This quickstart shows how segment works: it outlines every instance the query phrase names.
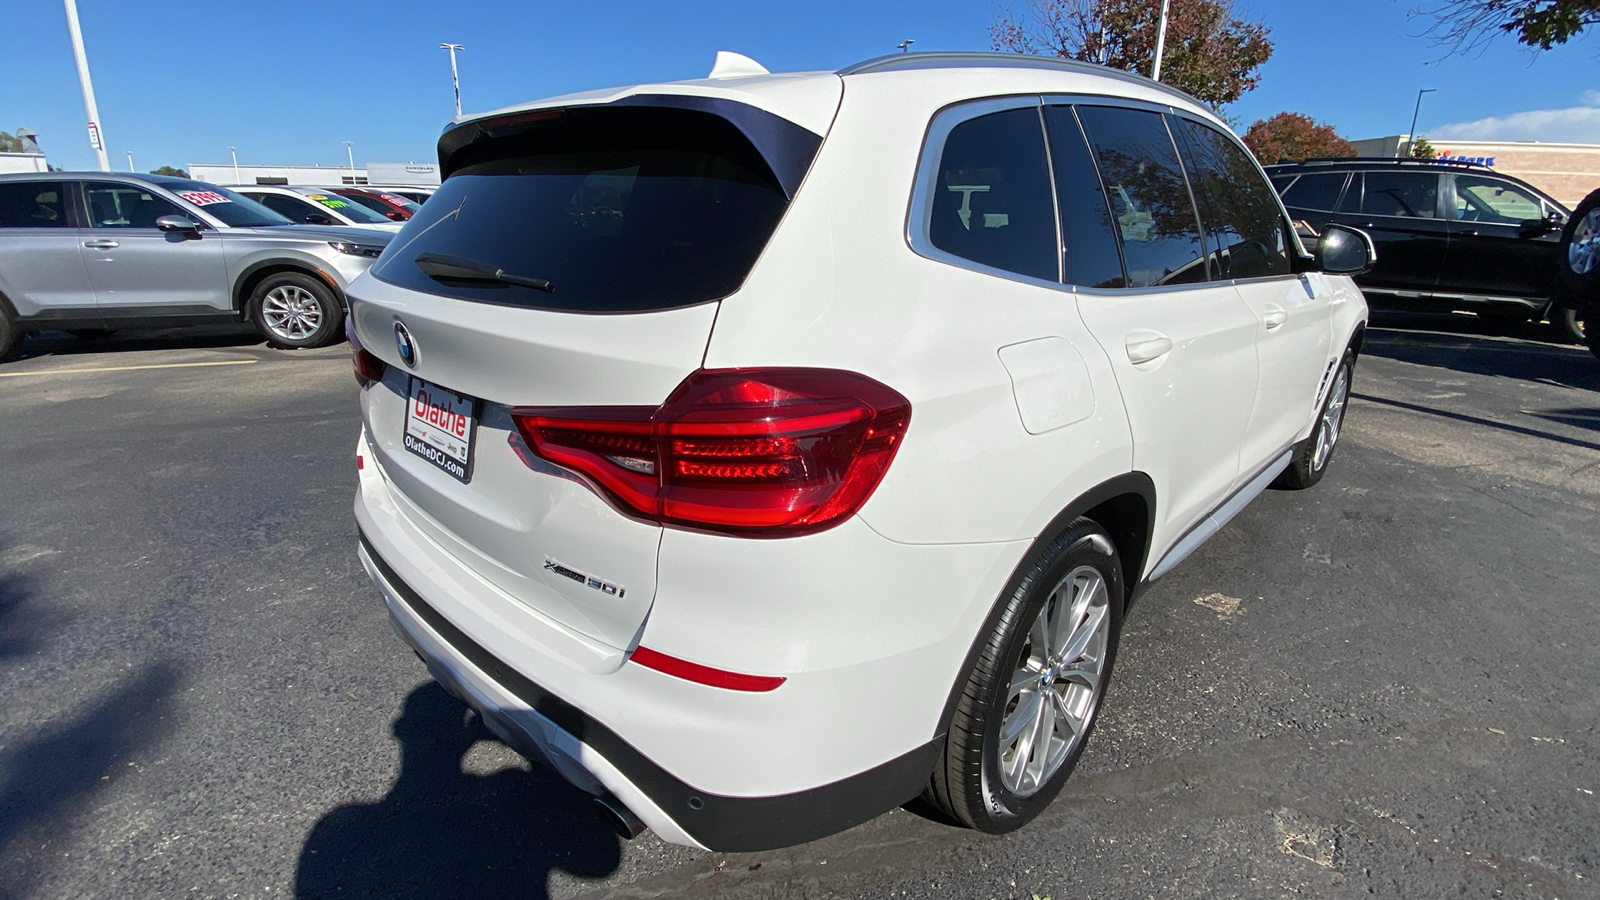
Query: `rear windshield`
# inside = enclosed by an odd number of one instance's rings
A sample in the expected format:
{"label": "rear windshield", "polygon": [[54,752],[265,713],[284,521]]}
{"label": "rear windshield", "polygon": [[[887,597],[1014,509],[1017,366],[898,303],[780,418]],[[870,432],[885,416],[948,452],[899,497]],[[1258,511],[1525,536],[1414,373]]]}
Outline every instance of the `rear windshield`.
{"label": "rear windshield", "polygon": [[[412,218],[372,274],[406,288],[468,300],[582,312],[626,312],[673,308],[719,299],[738,289],[786,210],[787,195],[767,162],[738,128],[720,116],[696,110],[640,107],[562,111],[517,133],[483,139],[458,153],[459,165]],[[550,291],[495,281],[492,275],[471,277],[471,270],[549,282]],[[452,277],[428,262],[442,257],[468,265],[467,277]]]}
{"label": "rear windshield", "polygon": [[186,181],[172,180],[160,182],[160,186],[189,202],[201,207],[210,215],[233,227],[258,227],[291,224],[290,220],[250,199],[223,187],[203,182],[190,180]]}

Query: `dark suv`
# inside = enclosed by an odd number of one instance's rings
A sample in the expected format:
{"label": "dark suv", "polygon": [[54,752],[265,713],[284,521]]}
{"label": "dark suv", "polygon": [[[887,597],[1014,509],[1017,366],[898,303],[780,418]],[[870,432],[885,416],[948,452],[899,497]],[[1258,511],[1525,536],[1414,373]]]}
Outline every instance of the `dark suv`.
{"label": "dark suv", "polygon": [[[1355,279],[1374,305],[1389,303],[1410,307],[1473,311],[1487,317],[1537,320],[1550,311],[1562,227],[1571,212],[1529,184],[1480,164],[1454,161],[1381,158],[1330,158],[1266,167],[1294,220],[1303,220],[1318,231],[1331,222],[1366,230],[1379,249],[1376,267]],[[1582,338],[1577,325],[1556,313],[1558,321],[1575,337]]]}

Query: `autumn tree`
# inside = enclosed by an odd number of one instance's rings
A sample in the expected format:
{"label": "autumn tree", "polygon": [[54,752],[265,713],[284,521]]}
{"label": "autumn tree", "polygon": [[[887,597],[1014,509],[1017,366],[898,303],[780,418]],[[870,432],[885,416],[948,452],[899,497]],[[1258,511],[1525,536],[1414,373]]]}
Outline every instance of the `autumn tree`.
{"label": "autumn tree", "polygon": [[1437,157],[1437,150],[1426,137],[1418,135],[1412,143],[1410,149],[1410,156],[1414,158],[1425,159],[1433,159]]}
{"label": "autumn tree", "polygon": [[1454,51],[1469,51],[1481,49],[1500,34],[1512,34],[1520,44],[1541,50],[1549,50],[1578,36],[1586,28],[1600,23],[1600,0],[1442,0],[1434,5],[1416,10],[1412,14],[1434,20],[1425,33],[1436,42],[1449,47]]}
{"label": "autumn tree", "polygon": [[[1074,59],[1147,74],[1151,74],[1161,0],[1027,0],[1022,13],[1008,8],[990,27],[991,40],[996,50]],[[1265,25],[1235,16],[1233,0],[1171,0],[1160,81],[1186,92],[1214,108],[1230,103],[1259,84],[1259,69],[1274,51]]]}
{"label": "autumn tree", "polygon": [[1339,135],[1331,125],[1319,124],[1307,115],[1285,111],[1270,118],[1252,123],[1243,137],[1243,141],[1263,164],[1270,164],[1283,160],[1299,160],[1322,157],[1348,157],[1356,155],[1356,149],[1349,141]]}

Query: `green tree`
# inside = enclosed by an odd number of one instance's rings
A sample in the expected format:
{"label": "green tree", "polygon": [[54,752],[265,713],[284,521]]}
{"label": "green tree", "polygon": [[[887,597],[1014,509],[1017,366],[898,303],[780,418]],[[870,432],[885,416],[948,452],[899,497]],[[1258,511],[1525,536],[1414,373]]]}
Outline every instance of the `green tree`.
{"label": "green tree", "polygon": [[1418,135],[1412,143],[1410,150],[1410,156],[1414,158],[1425,159],[1433,159],[1437,157],[1437,150],[1424,136]]}
{"label": "green tree", "polygon": [[1434,5],[1416,10],[1413,15],[1434,19],[1425,33],[1437,43],[1449,47],[1456,52],[1479,50],[1501,34],[1513,34],[1519,43],[1541,50],[1549,50],[1578,36],[1589,26],[1600,24],[1600,0],[1443,0]]}
{"label": "green tree", "polygon": [[182,169],[164,165],[157,169],[149,171],[151,174],[189,178],[189,173]]}
{"label": "green tree", "polygon": [[[1161,0],[1028,0],[1021,15],[1009,8],[989,26],[994,49],[1088,61],[1148,75],[1152,68]],[[1161,81],[1186,92],[1217,109],[1259,85],[1259,69],[1274,51],[1264,24],[1235,16],[1233,0],[1171,0],[1161,75]]]}
{"label": "green tree", "polygon": [[0,131],[0,152],[21,152],[22,146],[22,141],[6,131]]}
{"label": "green tree", "polygon": [[1256,120],[1246,131],[1242,139],[1262,163],[1271,164],[1283,160],[1299,160],[1322,157],[1348,157],[1356,155],[1356,148],[1330,125],[1318,123],[1307,115],[1284,111],[1264,120]]}

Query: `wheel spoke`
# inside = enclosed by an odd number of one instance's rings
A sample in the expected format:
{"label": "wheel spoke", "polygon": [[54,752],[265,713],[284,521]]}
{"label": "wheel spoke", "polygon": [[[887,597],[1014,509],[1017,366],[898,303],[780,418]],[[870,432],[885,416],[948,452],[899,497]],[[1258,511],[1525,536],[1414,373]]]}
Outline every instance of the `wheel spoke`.
{"label": "wheel spoke", "polygon": [[1038,706],[1042,704],[1042,699],[1037,691],[1026,691],[1020,695],[1016,707],[1006,717],[1001,727],[999,743],[1002,749],[1009,747],[1018,739],[1037,716]]}
{"label": "wheel spoke", "polygon": [[1061,670],[1058,674],[1058,682],[1080,685],[1092,691],[1098,688],[1100,677],[1099,671],[1100,663],[1098,659],[1091,660],[1086,659]]}
{"label": "wheel spoke", "polygon": [[1072,664],[1081,659],[1091,643],[1098,634],[1107,614],[1107,606],[1102,603],[1092,607],[1089,615],[1075,632],[1059,658],[1061,664]]}
{"label": "wheel spoke", "polygon": [[1051,691],[1052,706],[1054,710],[1057,721],[1065,725],[1072,732],[1063,739],[1069,739],[1078,735],[1083,731],[1084,723],[1081,718],[1068,709],[1065,699],[1062,695],[1055,691]]}
{"label": "wheel spoke", "polygon": [[[1030,759],[1027,767],[1028,773],[1031,777],[1031,784],[1024,786],[1035,790],[1042,785],[1050,773],[1048,767],[1056,717],[1055,704],[1051,702],[1040,702],[1035,718],[1033,730],[1029,739]],[[1054,697],[1055,691],[1048,692]]]}

